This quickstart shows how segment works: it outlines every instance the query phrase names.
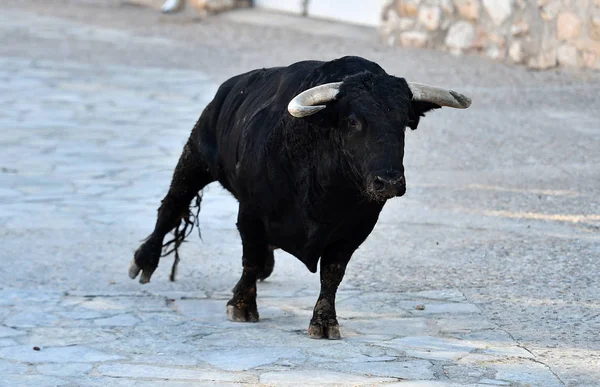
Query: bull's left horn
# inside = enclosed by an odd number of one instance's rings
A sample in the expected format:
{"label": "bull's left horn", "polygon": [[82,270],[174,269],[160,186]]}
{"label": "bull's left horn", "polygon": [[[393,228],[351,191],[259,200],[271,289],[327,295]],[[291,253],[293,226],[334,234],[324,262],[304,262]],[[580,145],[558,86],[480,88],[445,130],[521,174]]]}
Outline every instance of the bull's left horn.
{"label": "bull's left horn", "polygon": [[463,109],[468,108],[471,104],[471,99],[462,94],[458,93],[454,91],[418,83],[410,82],[408,84],[413,96],[412,100],[419,101],[426,101],[434,103],[441,106]]}
{"label": "bull's left horn", "polygon": [[314,114],[321,110],[325,109],[326,106],[320,104],[334,100],[338,93],[342,82],[336,82],[334,83],[330,83],[324,84],[308,89],[294,97],[288,104],[288,111],[293,116],[299,118]]}

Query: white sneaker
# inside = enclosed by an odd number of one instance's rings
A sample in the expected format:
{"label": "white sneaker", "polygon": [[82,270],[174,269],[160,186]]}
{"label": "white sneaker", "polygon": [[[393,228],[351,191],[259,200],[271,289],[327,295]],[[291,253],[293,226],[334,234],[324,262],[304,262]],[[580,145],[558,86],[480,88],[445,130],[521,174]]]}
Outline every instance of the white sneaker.
{"label": "white sneaker", "polygon": [[180,11],[183,7],[185,3],[185,0],[166,0],[166,2],[162,5],[161,10],[164,13],[172,13]]}

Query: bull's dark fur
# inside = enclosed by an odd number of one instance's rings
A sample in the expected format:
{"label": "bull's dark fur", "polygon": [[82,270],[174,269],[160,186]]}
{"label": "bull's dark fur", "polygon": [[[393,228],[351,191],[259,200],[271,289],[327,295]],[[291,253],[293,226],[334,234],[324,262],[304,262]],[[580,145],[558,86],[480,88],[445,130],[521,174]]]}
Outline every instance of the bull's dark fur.
{"label": "bull's dark fur", "polygon": [[[382,197],[372,183],[379,175],[396,182],[397,196],[404,194],[403,165],[405,127],[416,128],[425,111],[441,107],[431,103],[411,101],[412,95],[404,79],[390,76],[377,64],[359,57],[345,57],[328,62],[304,61],[284,67],[257,70],[236,76],[223,83],[195,125],[175,170],[170,189],[160,208],[155,230],[136,252],[135,263],[142,271],[142,282],[147,282],[157,266],[165,235],[177,226],[173,243],[175,252],[186,235],[185,228],[193,221],[187,218],[189,204],[202,188],[216,180],[239,201],[238,226],[243,246],[243,274],[228,305],[229,317],[235,321],[254,321],[258,319],[256,307],[256,279],[270,275],[273,263],[272,246],[277,246],[301,260],[311,272],[315,272],[320,259],[322,288],[309,331],[312,337],[339,338],[335,313],[335,293],[351,256],[372,231],[388,196]],[[337,99],[327,104],[327,108],[311,116],[296,119],[287,112],[288,102],[300,92],[321,84],[344,81]]]}

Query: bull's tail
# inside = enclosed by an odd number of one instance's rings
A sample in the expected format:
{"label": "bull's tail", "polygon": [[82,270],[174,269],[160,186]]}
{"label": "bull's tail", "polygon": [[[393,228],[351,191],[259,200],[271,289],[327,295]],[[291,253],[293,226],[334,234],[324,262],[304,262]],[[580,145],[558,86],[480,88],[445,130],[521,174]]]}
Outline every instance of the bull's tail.
{"label": "bull's tail", "polygon": [[[154,230],[148,238],[136,251],[128,271],[131,278],[136,278],[141,270],[140,283],[148,283],[159,262],[160,257],[175,253],[175,260],[170,277],[171,281],[175,280],[177,267],[180,259],[178,249],[198,221],[202,189],[215,180],[211,174],[203,156],[198,151],[191,138],[184,148],[174,172],[168,193],[162,201],[157,213],[157,219]],[[169,232],[173,232],[173,238],[164,244],[165,237]],[[194,202],[196,196],[195,204],[189,205]]]}
{"label": "bull's tail", "polygon": [[172,230],[173,238],[162,245],[163,252],[160,257],[165,257],[173,253],[174,253],[174,259],[169,279],[173,282],[176,280],[177,268],[180,260],[179,251],[180,246],[193,230],[195,224],[200,239],[201,235],[198,218],[201,207],[202,195],[202,190],[196,196],[195,201],[191,202],[186,214],[181,217],[176,227]]}

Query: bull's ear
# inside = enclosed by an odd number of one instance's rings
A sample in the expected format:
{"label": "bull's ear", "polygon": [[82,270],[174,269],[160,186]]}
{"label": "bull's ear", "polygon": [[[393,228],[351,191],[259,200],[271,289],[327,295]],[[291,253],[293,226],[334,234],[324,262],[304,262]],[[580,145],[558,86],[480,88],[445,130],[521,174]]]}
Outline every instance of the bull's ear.
{"label": "bull's ear", "polygon": [[438,109],[442,107],[437,104],[427,101],[416,101],[412,100],[411,103],[411,107],[409,113],[408,122],[407,126],[408,126],[413,130],[417,129],[420,119],[420,117],[424,117],[426,112],[430,111],[434,109]]}

